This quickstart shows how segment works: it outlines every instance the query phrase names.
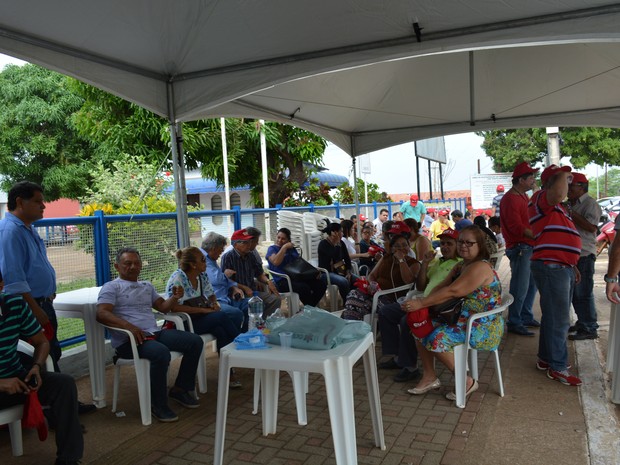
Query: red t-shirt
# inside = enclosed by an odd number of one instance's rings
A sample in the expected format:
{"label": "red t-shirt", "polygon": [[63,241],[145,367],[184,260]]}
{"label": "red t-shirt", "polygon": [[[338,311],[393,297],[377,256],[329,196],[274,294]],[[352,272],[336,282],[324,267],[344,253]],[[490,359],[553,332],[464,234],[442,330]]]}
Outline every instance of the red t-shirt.
{"label": "red t-shirt", "polygon": [[511,248],[515,246],[519,243],[524,243],[533,246],[535,241],[524,236],[524,230],[530,228],[528,213],[528,198],[526,194],[519,194],[509,191],[502,198],[500,204],[500,213],[501,231],[506,243],[506,248]]}
{"label": "red t-shirt", "polygon": [[570,216],[561,204],[549,205],[546,194],[546,190],[540,190],[533,195],[528,206],[529,220],[535,239],[535,243],[532,260],[541,260],[545,262],[552,262],[575,266],[579,260],[581,249],[581,238]]}

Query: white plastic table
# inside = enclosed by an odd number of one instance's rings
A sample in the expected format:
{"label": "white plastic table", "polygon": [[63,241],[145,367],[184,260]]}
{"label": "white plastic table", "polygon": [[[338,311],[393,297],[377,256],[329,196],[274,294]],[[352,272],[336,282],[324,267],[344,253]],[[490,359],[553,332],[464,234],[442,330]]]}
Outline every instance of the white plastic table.
{"label": "white plastic table", "polygon": [[253,368],[261,378],[261,390],[263,435],[276,434],[279,385],[279,371],[320,373],[324,376],[333,439],[335,450],[336,462],[341,465],[357,465],[357,446],[356,442],[352,371],[354,364],[363,357],[364,368],[376,446],[386,450],[383,426],[373,336],[370,332],[364,339],[341,345],[329,350],[309,350],[293,349],[285,350],[276,345],[264,350],[237,350],[233,342],[220,350],[217,409],[214,456],[214,465],[221,465],[223,461],[229,385],[230,369],[234,367]]}
{"label": "white plastic table", "polygon": [[101,287],[90,287],[57,294],[53,304],[58,318],[81,318],[84,322],[91,386],[93,401],[98,408],[102,408],[106,406],[105,396],[106,392],[105,377],[105,339],[104,328],[96,320],[96,303]]}

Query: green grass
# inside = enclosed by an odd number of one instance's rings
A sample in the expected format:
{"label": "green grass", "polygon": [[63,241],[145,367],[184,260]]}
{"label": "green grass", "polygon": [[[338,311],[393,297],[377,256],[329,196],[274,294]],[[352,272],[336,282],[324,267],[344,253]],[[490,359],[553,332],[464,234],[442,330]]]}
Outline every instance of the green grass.
{"label": "green grass", "polygon": [[[85,333],[83,321],[75,318],[59,318],[58,323],[58,331],[57,335],[59,342]],[[83,288],[96,286],[96,282],[94,278],[83,278],[67,283],[57,283],[57,293],[61,293]],[[84,344],[83,342],[64,348],[75,347]]]}

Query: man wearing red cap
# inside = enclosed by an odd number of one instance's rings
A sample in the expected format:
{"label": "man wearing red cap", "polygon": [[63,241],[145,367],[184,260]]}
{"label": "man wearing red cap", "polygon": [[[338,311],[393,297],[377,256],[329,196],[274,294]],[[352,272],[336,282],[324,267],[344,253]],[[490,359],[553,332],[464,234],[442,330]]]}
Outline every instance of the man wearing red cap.
{"label": "man wearing red cap", "polygon": [[491,215],[489,216],[495,216],[499,217],[500,215],[500,206],[501,200],[505,194],[505,190],[504,186],[501,184],[496,187],[496,191],[497,195],[493,198],[492,203]]}
{"label": "man wearing red cap", "polygon": [[264,308],[263,318],[267,318],[281,305],[281,299],[275,283],[268,278],[264,271],[261,258],[256,250],[261,232],[257,228],[249,227],[234,232],[231,238],[232,249],[225,252],[221,257],[221,267],[229,278],[228,269],[235,272],[233,278],[246,297],[251,297],[254,290],[259,291],[259,297],[263,300]]}
{"label": "man wearing red cap", "polygon": [[423,222],[425,216],[427,211],[425,206],[423,202],[419,200],[418,194],[411,194],[409,203],[403,202],[400,208],[401,213],[402,212],[404,219],[412,218],[421,223]]}
{"label": "man wearing red cap", "polygon": [[539,170],[532,167],[526,162],[522,162],[515,167],[512,176],[512,188],[505,194],[500,203],[501,219],[501,231],[506,243],[506,255],[510,261],[511,277],[509,291],[514,298],[514,302],[509,308],[509,314],[507,324],[508,331],[515,334],[526,336],[534,336],[533,332],[529,331],[526,327],[537,327],[541,324],[535,320],[532,309],[537,289],[531,271],[530,264],[534,243],[534,237],[530,228],[527,207],[529,199],[526,193],[534,187],[534,175]]}
{"label": "man wearing red cap", "polygon": [[573,172],[573,180],[569,187],[568,196],[569,201],[568,205],[571,217],[581,237],[582,247],[577,267],[581,276],[581,280],[575,286],[572,303],[578,318],[577,323],[569,328],[569,332],[577,332],[568,336],[570,340],[598,339],[597,328],[598,330],[597,315],[593,293],[593,279],[596,257],[596,243],[597,225],[601,216],[601,209],[597,201],[588,195],[588,178],[581,173]]}
{"label": "man wearing red cap", "polygon": [[442,233],[448,229],[455,229],[455,223],[449,219],[449,212],[447,209],[443,209],[438,212],[438,219],[433,222],[430,227],[429,231],[431,243],[433,248],[439,247],[439,243],[440,241],[439,237]]}
{"label": "man wearing red cap", "polygon": [[581,237],[562,202],[568,194],[569,186],[573,178],[570,167],[551,165],[542,172],[542,189],[533,195],[528,206],[529,221],[535,238],[535,245],[532,257],[531,269],[540,294],[540,305],[542,313],[539,341],[537,369],[547,371],[547,377],[566,385],[577,386],[582,384],[581,380],[568,372],[568,353],[566,339],[570,323],[570,312],[574,286],[580,279],[579,271],[576,266],[579,260],[582,247]]}

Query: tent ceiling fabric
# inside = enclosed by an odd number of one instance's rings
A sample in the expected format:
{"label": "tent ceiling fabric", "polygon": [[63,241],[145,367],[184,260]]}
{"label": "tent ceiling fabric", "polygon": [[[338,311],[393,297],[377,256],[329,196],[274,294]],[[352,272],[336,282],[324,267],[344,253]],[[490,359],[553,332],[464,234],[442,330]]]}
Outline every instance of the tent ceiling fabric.
{"label": "tent ceiling fabric", "polygon": [[[22,0],[0,4],[0,51],[83,80],[167,117],[180,121],[219,116],[251,116],[291,123],[318,133],[352,154],[360,154],[413,140],[441,135],[497,127],[564,125],[620,126],[620,43],[620,4],[589,0],[442,0],[334,0],[253,2],[245,0],[210,1],[132,0],[65,0],[61,2]],[[419,42],[412,25],[416,21],[422,29]]]}

